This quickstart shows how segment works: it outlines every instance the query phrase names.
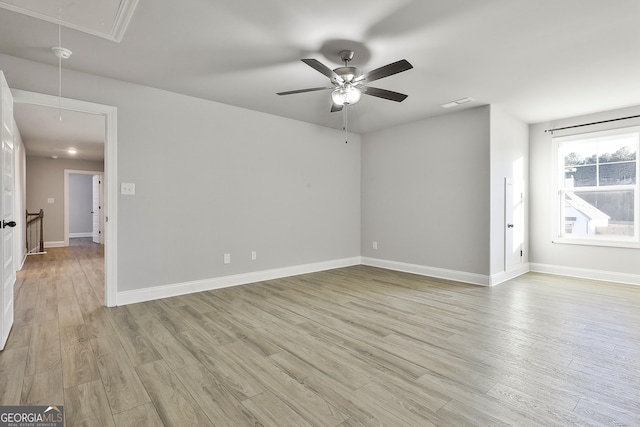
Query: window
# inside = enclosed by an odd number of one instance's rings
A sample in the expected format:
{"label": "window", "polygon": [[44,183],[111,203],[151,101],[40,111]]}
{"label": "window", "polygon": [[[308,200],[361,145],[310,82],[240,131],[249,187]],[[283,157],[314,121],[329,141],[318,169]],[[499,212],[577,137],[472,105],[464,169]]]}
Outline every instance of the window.
{"label": "window", "polygon": [[554,193],[555,217],[554,242],[575,243],[614,246],[640,247],[639,230],[639,203],[640,191],[637,180],[638,170],[638,152],[640,136],[640,127],[616,129],[608,131],[554,138],[556,189]]}

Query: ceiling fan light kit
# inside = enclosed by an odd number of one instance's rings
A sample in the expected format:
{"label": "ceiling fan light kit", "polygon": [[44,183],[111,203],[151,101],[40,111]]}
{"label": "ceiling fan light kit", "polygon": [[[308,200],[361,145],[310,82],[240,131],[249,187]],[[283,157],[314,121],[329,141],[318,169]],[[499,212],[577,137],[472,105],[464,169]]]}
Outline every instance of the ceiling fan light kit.
{"label": "ceiling fan light kit", "polygon": [[334,90],[331,95],[334,105],[351,105],[355,104],[360,101],[362,92],[358,88],[348,84],[343,87],[339,87]]}

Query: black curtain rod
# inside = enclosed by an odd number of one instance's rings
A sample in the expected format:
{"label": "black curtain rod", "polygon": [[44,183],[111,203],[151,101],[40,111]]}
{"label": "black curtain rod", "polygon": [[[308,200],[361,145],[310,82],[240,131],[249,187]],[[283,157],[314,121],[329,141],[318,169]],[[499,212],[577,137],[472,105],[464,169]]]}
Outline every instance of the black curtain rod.
{"label": "black curtain rod", "polygon": [[552,132],[557,131],[580,127],[593,125],[605,123],[617,121],[631,119],[640,117],[640,115],[633,115],[635,116],[631,116],[625,117],[612,119],[589,123],[577,125],[564,127],[545,130],[545,133],[549,132],[554,133]]}

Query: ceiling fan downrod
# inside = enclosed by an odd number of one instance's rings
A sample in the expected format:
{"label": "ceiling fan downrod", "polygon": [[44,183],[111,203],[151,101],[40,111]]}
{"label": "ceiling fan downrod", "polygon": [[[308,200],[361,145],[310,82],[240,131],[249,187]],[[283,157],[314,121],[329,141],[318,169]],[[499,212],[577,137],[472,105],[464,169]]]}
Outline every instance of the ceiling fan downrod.
{"label": "ceiling fan downrod", "polygon": [[340,57],[342,61],[345,65],[346,67],[348,64],[348,62],[352,60],[354,56],[354,51],[348,50],[343,50],[339,52]]}

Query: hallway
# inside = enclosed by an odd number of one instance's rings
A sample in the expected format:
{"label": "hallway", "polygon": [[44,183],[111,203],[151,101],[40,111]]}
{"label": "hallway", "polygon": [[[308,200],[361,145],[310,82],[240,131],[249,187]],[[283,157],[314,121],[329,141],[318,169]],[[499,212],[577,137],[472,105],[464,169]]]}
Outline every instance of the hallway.
{"label": "hallway", "polygon": [[98,378],[88,340],[114,333],[103,306],[104,296],[104,263],[103,246],[94,244],[90,238],[70,239],[70,248],[48,248],[46,254],[28,256],[23,269],[17,273],[15,288],[15,317],[14,324],[5,349],[0,355],[0,368],[4,382],[0,387],[0,405],[46,405],[63,402],[63,388],[70,387],[68,393],[81,392],[74,387],[88,378]]}

